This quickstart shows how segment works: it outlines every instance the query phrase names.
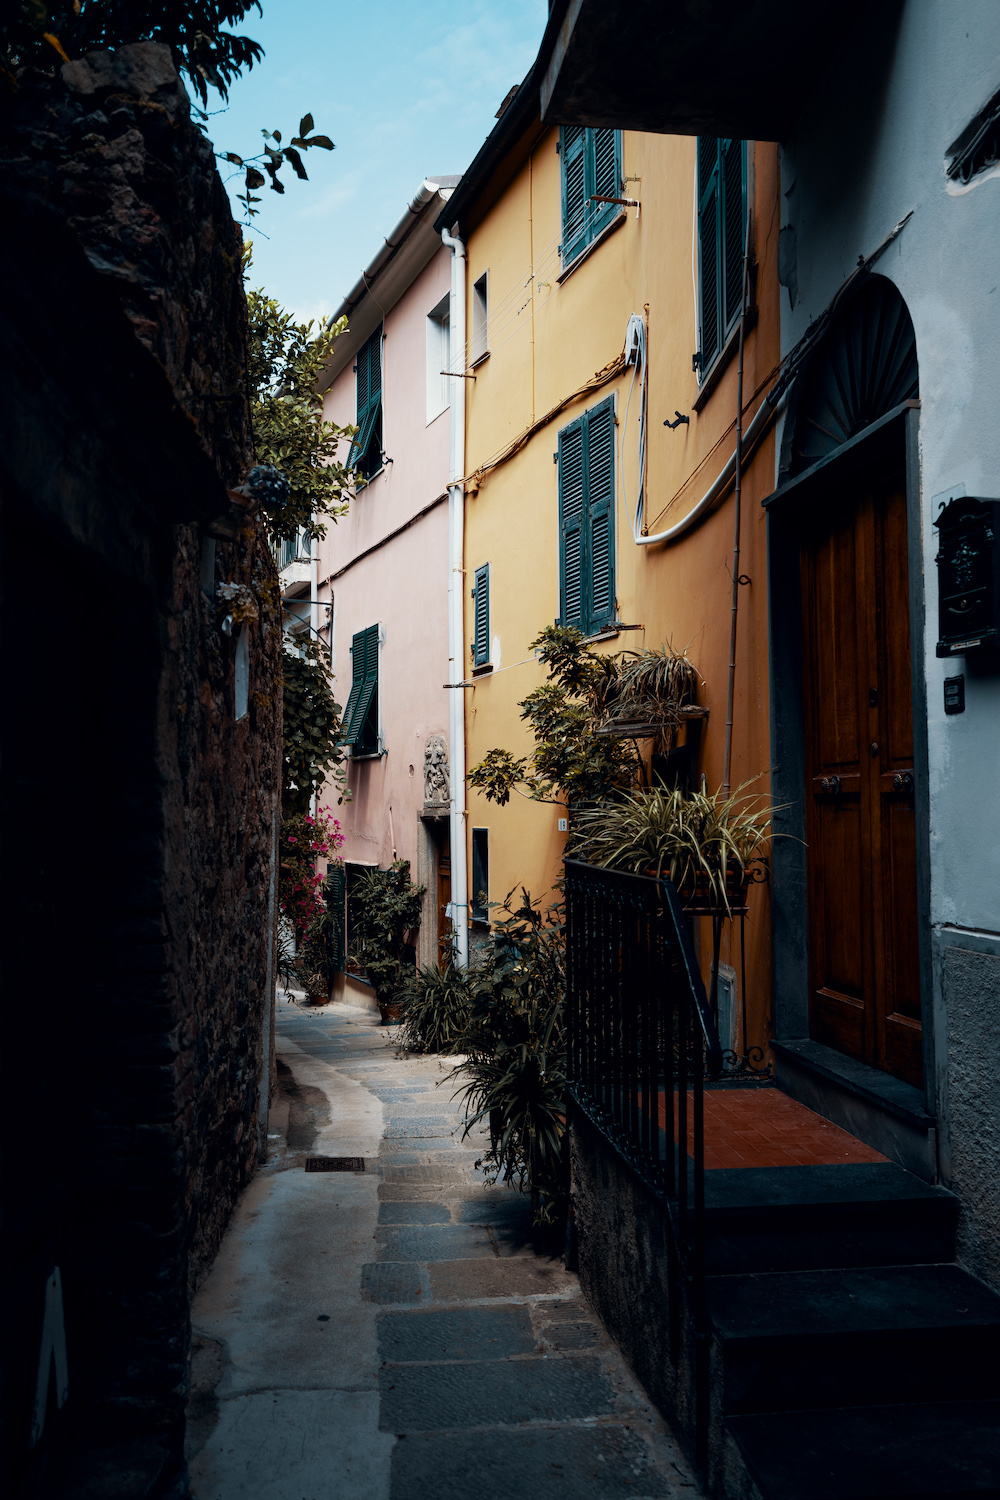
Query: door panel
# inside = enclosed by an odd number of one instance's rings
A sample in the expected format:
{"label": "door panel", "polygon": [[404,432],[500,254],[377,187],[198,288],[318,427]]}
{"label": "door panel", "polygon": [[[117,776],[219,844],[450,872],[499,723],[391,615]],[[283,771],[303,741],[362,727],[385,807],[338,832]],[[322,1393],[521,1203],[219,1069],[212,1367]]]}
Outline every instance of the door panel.
{"label": "door panel", "polygon": [[817,1040],[918,1085],[922,1082],[919,974],[917,956],[916,836],[913,791],[913,748],[905,496],[901,488],[882,485],[867,493],[845,494],[839,515],[813,529],[802,550],[807,801],[810,1034]]}

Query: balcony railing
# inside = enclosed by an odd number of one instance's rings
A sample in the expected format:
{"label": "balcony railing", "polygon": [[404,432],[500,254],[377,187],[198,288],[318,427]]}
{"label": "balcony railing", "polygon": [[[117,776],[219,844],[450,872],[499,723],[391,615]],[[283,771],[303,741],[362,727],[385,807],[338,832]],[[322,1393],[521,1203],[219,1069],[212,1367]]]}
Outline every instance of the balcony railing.
{"label": "balcony railing", "polygon": [[722,1073],[722,1052],[686,922],[676,890],[670,882],[596,867],[570,860],[565,863],[567,932],[568,1091],[575,1104],[660,1197],[666,1211],[670,1252],[668,1259],[671,1355],[678,1358],[680,1278],[688,1285],[695,1342],[696,1421],[699,1449],[707,1442],[708,1403],[707,1320],[705,1303],[704,1080]]}
{"label": "balcony railing", "polygon": [[282,539],[278,545],[277,554],[277,563],[279,571],[295,562],[310,562],[310,547],[309,542],[304,533],[300,531],[294,537]]}

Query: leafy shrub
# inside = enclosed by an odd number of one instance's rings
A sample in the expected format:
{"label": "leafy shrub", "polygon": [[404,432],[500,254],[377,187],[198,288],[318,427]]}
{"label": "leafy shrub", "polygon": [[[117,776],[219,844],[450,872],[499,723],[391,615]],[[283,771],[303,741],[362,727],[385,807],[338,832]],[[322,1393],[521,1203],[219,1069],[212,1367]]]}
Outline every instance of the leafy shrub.
{"label": "leafy shrub", "polygon": [[397,859],[387,870],[369,868],[351,880],[350,901],[353,916],[350,961],[366,973],[379,999],[392,1000],[402,987],[413,960],[412,944],[420,925],[425,887],[414,884],[410,878],[410,862]]}
{"label": "leafy shrub", "polygon": [[537,1223],[557,1224],[565,1211],[566,1191],[563,1141],[566,1073],[564,936],[561,909],[555,906],[543,915],[523,887],[519,906],[511,907],[512,892],[502,907],[508,916],[497,921],[480,966],[467,975],[471,999],[469,1022],[459,1046],[468,1056],[454,1070],[467,1111],[466,1135],[480,1121],[488,1121],[491,1145],[484,1161],[496,1180],[530,1193]]}

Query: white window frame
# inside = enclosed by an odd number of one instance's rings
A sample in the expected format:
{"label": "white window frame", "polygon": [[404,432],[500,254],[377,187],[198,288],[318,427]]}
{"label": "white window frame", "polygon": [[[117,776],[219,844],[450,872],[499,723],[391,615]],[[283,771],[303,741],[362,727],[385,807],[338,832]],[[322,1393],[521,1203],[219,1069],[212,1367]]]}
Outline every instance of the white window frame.
{"label": "white window frame", "polygon": [[426,324],[426,420],[427,426],[450,408],[450,377],[441,373],[450,367],[450,296],[446,295],[427,315]]}
{"label": "white window frame", "polygon": [[472,329],[471,364],[473,368],[488,357],[490,352],[489,329],[489,271],[488,269],[473,283],[472,294]]}

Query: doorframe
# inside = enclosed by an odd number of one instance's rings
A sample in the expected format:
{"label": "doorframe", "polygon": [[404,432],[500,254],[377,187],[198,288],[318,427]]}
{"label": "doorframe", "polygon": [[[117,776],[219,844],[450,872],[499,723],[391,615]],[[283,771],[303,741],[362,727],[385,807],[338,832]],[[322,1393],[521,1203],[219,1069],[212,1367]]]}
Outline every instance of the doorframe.
{"label": "doorframe", "polygon": [[[930,861],[924,563],[919,446],[919,401],[913,399],[893,409],[802,474],[786,481],[762,502],[767,515],[768,609],[772,802],[776,808],[771,851],[774,1000],[774,1046],[779,1082],[793,1095],[924,1177],[936,1176],[936,1060],[930,920]],[[799,513],[825,504],[857,475],[896,469],[904,479],[906,503],[914,752],[919,974],[925,1087],[923,1091],[811,1040],[809,1032],[809,966],[805,800],[806,796]]]}

